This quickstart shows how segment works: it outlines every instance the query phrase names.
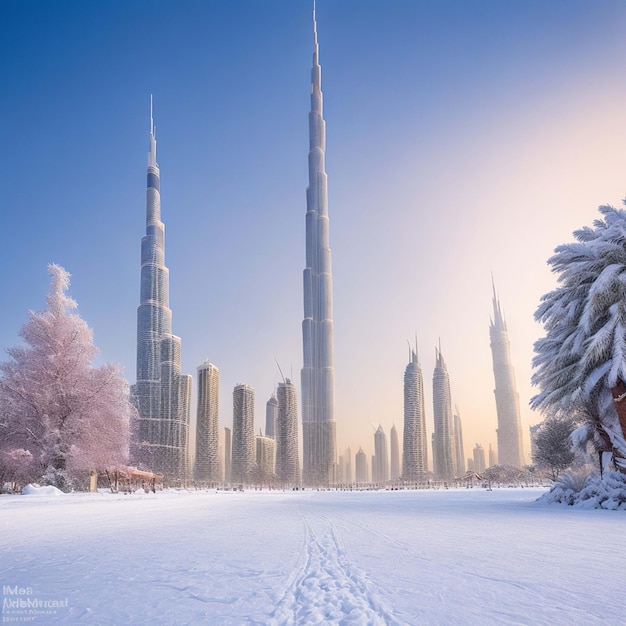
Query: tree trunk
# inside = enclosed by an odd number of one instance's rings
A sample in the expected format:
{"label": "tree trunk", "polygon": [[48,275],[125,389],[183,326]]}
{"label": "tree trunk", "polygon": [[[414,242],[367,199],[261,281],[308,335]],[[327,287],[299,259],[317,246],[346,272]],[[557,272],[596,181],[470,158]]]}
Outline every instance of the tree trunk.
{"label": "tree trunk", "polygon": [[[624,440],[626,441],[626,385],[622,380],[618,380],[617,384],[610,390],[612,394],[621,429],[621,433]],[[619,450],[613,447],[613,452],[618,462],[615,463],[618,470],[623,473],[626,473],[626,449],[622,450]]]}

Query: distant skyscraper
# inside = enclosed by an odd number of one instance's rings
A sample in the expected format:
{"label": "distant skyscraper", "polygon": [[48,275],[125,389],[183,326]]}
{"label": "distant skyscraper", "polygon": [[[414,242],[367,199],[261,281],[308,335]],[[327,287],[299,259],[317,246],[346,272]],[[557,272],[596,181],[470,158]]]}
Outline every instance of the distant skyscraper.
{"label": "distant skyscraper", "polygon": [[399,442],[397,430],[394,423],[391,429],[390,434],[390,477],[392,481],[398,480],[400,473],[400,463]]}
{"label": "distant skyscraper", "polygon": [[337,466],[336,470],[335,479],[337,483],[343,483],[344,481],[345,465],[344,456],[340,455],[338,458]]}
{"label": "distant skyscraper", "polygon": [[266,483],[273,482],[275,475],[275,461],[276,441],[272,438],[261,436],[257,436],[255,440],[256,444],[256,454],[257,480],[261,483]]}
{"label": "distant skyscraper", "polygon": [[462,428],[462,424],[458,408],[456,406],[453,418],[454,422],[454,438],[455,460],[455,470],[456,476],[462,476],[465,472],[465,461],[463,439]]}
{"label": "distant skyscraper", "polygon": [[387,445],[387,438],[380,424],[374,435],[374,441],[375,453],[372,468],[372,481],[382,483],[389,480],[389,461]]}
{"label": "distant skyscraper", "polygon": [[479,474],[481,474],[485,471],[486,467],[485,460],[485,455],[483,447],[479,444],[476,444],[473,451],[474,467],[474,471]]}
{"label": "distant skyscraper", "polygon": [[349,447],[345,450],[344,457],[344,465],[345,463],[344,472],[344,482],[349,484],[353,482],[352,459],[352,455],[351,448]]}
{"label": "distant skyscraper", "polygon": [[223,427],[223,455],[224,461],[224,482],[227,484],[231,483],[232,470],[232,430],[228,427]]}
{"label": "distant skyscraper", "polygon": [[449,377],[440,347],[436,351],[436,365],[433,376],[434,435],[435,463],[434,471],[436,479],[448,481],[454,479],[454,467],[455,463],[453,431],[453,421]]}
{"label": "distant skyscraper", "polygon": [[138,413],[137,438],[132,445],[132,456],[135,462],[143,463],[152,470],[164,474],[166,480],[185,481],[190,477],[189,448],[189,419],[191,384],[191,376],[181,374],[181,339],[172,334],[172,312],[169,306],[169,271],[165,264],[165,228],[160,215],[160,173],[156,158],[156,142],[151,103],[150,146],[148,155],[147,184],[146,233],[141,242],[141,264],[140,303],[137,310],[137,380],[131,391]]}
{"label": "distant skyscraper", "polygon": [[359,450],[355,456],[355,471],[356,483],[360,484],[367,483],[368,481],[367,459],[366,455],[360,446]]}
{"label": "distant skyscraper", "polygon": [[300,484],[300,469],[298,449],[298,431],[297,398],[295,386],[288,377],[284,382],[278,384],[277,393],[278,413],[276,427],[276,473],[279,480],[282,484],[296,485]]}
{"label": "distant skyscraper", "polygon": [[266,431],[265,436],[275,439],[276,435],[276,424],[278,413],[278,401],[273,393],[266,405],[266,426],[265,424]]}
{"label": "distant skyscraper", "polygon": [[196,430],[196,450],[194,480],[202,482],[220,482],[222,472],[219,455],[219,369],[209,361],[205,361],[197,370],[198,386],[198,396]]}
{"label": "distant skyscraper", "polygon": [[233,392],[233,420],[231,466],[231,483],[245,483],[251,481],[255,465],[254,407],[254,389],[246,384],[237,384]]}
{"label": "distant skyscraper", "polygon": [[314,50],[311,77],[311,109],[309,115],[309,129],[310,145],[308,161],[309,183],[307,191],[306,238],[306,266],[303,276],[304,300],[303,340],[302,397],[303,451],[303,478],[306,485],[329,485],[333,480],[333,470],[336,459],[336,425],[334,411],[335,386],[331,254],[329,239],[327,176],[325,170],[325,122],[323,118],[323,110],[321,84],[321,68],[319,64],[315,9],[313,15]]}
{"label": "distant skyscraper", "polygon": [[491,443],[490,442],[488,453],[489,467],[493,467],[493,466],[497,465],[497,459],[496,454],[492,447]]}
{"label": "distant skyscraper", "polygon": [[494,317],[490,325],[490,335],[495,385],[495,394],[498,423],[497,435],[498,453],[499,464],[521,467],[523,463],[522,435],[520,414],[519,397],[516,388],[514,370],[511,364],[510,353],[510,345],[506,323],[501,308],[494,286],[493,291],[493,299]]}
{"label": "distant skyscraper", "polygon": [[428,468],[428,445],[426,427],[422,370],[418,362],[417,345],[415,350],[409,349],[409,361],[404,374],[404,421],[402,467],[402,477],[404,481],[415,482],[413,481],[423,482],[427,480]]}

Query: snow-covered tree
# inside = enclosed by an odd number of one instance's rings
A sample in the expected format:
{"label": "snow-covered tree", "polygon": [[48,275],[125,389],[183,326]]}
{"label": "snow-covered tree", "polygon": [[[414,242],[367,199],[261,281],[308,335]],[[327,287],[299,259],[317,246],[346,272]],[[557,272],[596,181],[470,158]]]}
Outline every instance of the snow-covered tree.
{"label": "snow-covered tree", "polygon": [[584,420],[585,424],[572,436],[580,446],[592,442],[600,453],[610,452],[616,467],[626,473],[626,211],[603,205],[599,210],[603,218],[595,221],[592,227],[586,227],[574,232],[576,242],[559,246],[548,262],[558,277],[559,287],[543,296],[534,318],[544,324],[546,336],[535,343],[534,372],[532,382],[541,390],[531,401],[531,405],[549,415],[565,415]]}
{"label": "snow-covered tree", "polygon": [[513,484],[521,482],[524,477],[524,472],[519,468],[508,465],[495,465],[488,468],[482,473],[481,477],[485,480],[489,481],[490,484]]}
{"label": "snow-covered tree", "polygon": [[547,470],[552,480],[556,481],[562,471],[571,466],[575,459],[575,455],[572,449],[572,442],[570,438],[576,427],[576,422],[573,416],[552,416],[546,419],[540,426],[533,438],[533,460],[539,469]]}
{"label": "snow-covered tree", "polygon": [[[118,365],[110,364],[94,367],[92,363],[98,352],[93,343],[92,331],[80,316],[72,312],[78,304],[66,294],[70,275],[59,265],[49,265],[51,280],[47,301],[48,308],[40,312],[30,312],[28,320],[19,333],[25,345],[8,349],[9,361],[0,364],[0,452],[4,452],[4,459],[15,465],[17,458],[30,459],[28,467],[21,467],[25,479],[38,480],[47,475],[47,480],[61,486],[64,480],[86,470],[98,470],[126,461],[128,452],[129,421],[133,409],[129,401],[129,389]],[[25,450],[30,456],[23,456]]]}

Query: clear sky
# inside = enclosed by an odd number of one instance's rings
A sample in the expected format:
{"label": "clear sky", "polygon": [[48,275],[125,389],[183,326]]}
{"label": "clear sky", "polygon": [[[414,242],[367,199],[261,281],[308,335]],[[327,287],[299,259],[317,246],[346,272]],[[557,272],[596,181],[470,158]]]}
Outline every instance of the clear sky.
{"label": "clear sky", "polygon": [[[327,133],[327,164],[334,279],[337,432],[339,447],[373,451],[373,425],[402,427],[402,378],[408,358],[407,340],[417,335],[425,382],[428,431],[432,432],[432,375],[439,338],[463,424],[466,457],[475,443],[496,444],[496,418],[488,332],[493,274],[508,325],[525,430],[541,418],[529,410],[532,343],[543,333],[532,317],[541,296],[556,284],[545,262],[556,245],[572,239],[571,231],[596,219],[598,204],[619,204],[626,193],[626,3],[618,0],[318,0],[317,13]],[[307,173],[309,86],[312,49],[311,2],[303,0],[111,0],[107,2],[3,0],[0,4],[0,293],[0,347],[14,346],[29,309],[44,309],[50,261],[63,265],[72,275],[71,293],[93,331],[103,361],[120,361],[130,382],[134,382],[140,239],[145,231],[145,174],[149,124],[149,96],[153,92],[174,331],[183,338],[183,372],[193,374],[206,357],[221,369],[221,424],[232,423],[232,386],[241,381],[256,387],[256,429],[264,428],[265,404],[280,376],[274,359],[299,387]]]}

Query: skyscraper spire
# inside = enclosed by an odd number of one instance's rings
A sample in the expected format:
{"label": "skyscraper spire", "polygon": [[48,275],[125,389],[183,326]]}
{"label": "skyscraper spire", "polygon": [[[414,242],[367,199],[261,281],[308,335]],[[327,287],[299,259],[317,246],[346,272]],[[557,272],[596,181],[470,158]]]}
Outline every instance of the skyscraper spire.
{"label": "skyscraper spire", "polygon": [[303,451],[303,482],[308,485],[328,485],[334,481],[334,468],[336,461],[336,426],[334,412],[334,355],[331,253],[329,239],[327,176],[325,170],[325,122],[323,118],[323,100],[321,88],[321,68],[319,64],[315,5],[313,15],[314,48],[311,75],[311,106],[309,114],[309,153],[308,157],[309,183],[307,190],[306,237],[306,265],[303,275],[304,307],[303,334],[303,366],[301,374],[302,393]]}
{"label": "skyscraper spire", "polygon": [[153,97],[151,93],[150,98],[150,143],[148,157],[148,166],[159,168],[156,160],[156,129],[154,124],[153,115]]}
{"label": "skyscraper spire", "polygon": [[500,303],[497,292],[495,286],[494,279],[492,273],[492,284],[493,296],[492,300],[494,312],[493,325],[497,327],[502,330],[507,331],[506,322],[503,315]]}
{"label": "skyscraper spire", "polygon": [[493,299],[494,317],[490,326],[490,340],[492,355],[495,386],[494,390],[498,422],[497,434],[498,448],[498,464],[503,465],[510,465],[516,467],[521,467],[523,463],[523,453],[519,398],[516,386],[515,376],[510,357],[510,344],[507,328],[494,285],[493,290]]}

